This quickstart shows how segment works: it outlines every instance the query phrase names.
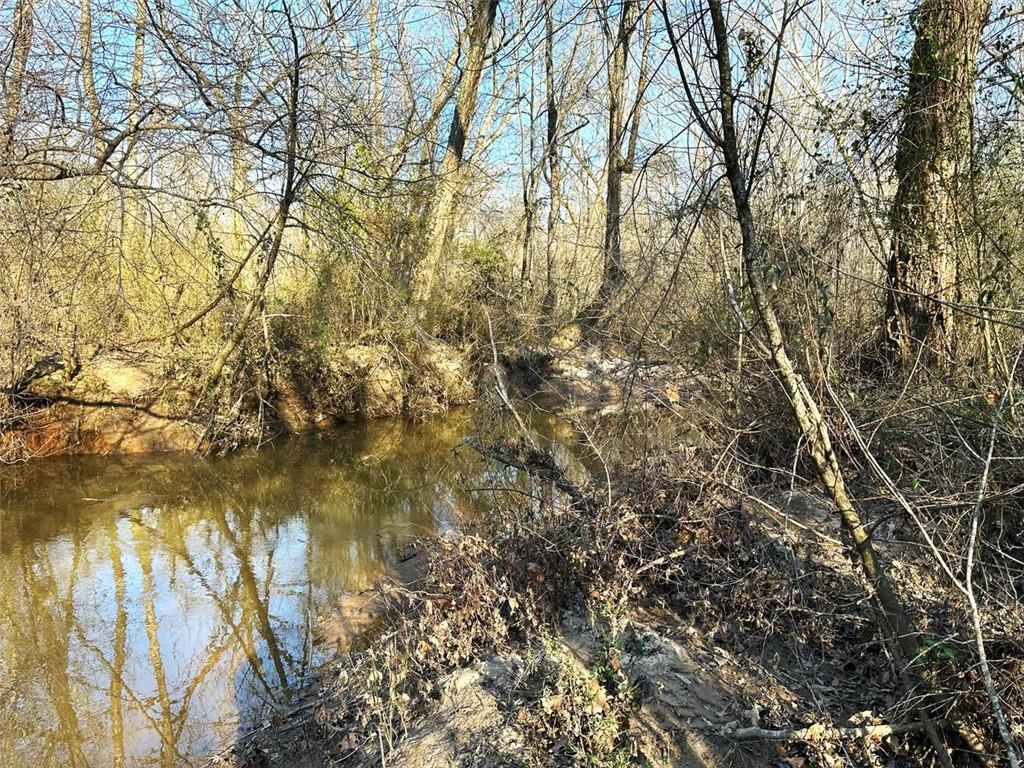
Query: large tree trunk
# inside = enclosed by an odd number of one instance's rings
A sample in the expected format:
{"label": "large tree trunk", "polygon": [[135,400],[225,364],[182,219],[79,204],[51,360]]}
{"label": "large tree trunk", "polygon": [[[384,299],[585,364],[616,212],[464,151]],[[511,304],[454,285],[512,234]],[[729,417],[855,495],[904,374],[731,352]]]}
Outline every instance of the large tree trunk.
{"label": "large tree trunk", "polygon": [[457,193],[460,186],[458,178],[463,165],[466,140],[477,107],[478,89],[484,66],[487,48],[499,0],[474,0],[468,26],[468,52],[456,98],[456,104],[450,127],[449,134],[429,217],[427,246],[413,280],[412,301],[422,313],[430,301],[443,266],[443,256],[454,226]]}
{"label": "large tree trunk", "polygon": [[965,243],[959,227],[961,194],[970,165],[971,111],[980,35],[989,11],[989,0],[921,0],[916,19],[916,39],[910,62],[910,78],[896,160],[898,186],[892,212],[893,237],[889,259],[885,333],[892,356],[906,368],[914,362],[923,344],[923,360],[944,364],[956,358],[953,304],[957,299],[958,266]]}

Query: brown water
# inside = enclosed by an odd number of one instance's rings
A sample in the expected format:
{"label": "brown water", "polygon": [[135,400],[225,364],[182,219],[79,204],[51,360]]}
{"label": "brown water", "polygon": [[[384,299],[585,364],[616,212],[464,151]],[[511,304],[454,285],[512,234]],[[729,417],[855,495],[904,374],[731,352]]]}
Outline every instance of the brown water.
{"label": "brown water", "polygon": [[326,658],[328,651],[317,642],[316,624],[343,592],[369,587],[413,536],[454,526],[481,498],[471,490],[509,481],[507,475],[458,444],[475,429],[473,414],[462,412],[420,423],[385,421],[348,426],[333,434],[289,440],[226,457],[64,458],[0,470],[0,766],[187,766],[222,748],[279,703]]}

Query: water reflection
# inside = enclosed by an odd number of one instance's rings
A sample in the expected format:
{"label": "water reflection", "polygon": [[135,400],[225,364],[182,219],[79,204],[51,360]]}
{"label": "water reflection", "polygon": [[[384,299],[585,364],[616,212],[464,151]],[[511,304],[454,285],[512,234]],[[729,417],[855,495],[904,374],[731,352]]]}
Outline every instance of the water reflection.
{"label": "water reflection", "polygon": [[470,414],[458,413],[424,423],[382,422],[348,427],[341,434],[298,440],[224,458],[64,459],[5,469],[0,478],[0,751],[4,764],[19,766],[176,766],[195,762],[225,744],[314,669],[326,652],[315,643],[315,620],[341,591],[368,587],[400,551],[406,538],[448,524],[474,502],[466,488],[493,486],[501,473],[468,450],[452,450],[473,427]]}

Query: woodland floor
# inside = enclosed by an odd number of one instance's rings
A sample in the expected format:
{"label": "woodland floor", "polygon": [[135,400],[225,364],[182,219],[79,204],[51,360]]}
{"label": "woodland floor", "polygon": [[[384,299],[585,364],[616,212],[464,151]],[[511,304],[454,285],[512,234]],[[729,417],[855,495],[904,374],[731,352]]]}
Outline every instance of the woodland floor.
{"label": "woodland floor", "polygon": [[[365,664],[388,664],[387,656],[345,658],[337,681],[325,680],[284,719],[271,722],[213,765],[325,766],[330,765],[451,766],[642,765],[690,768],[775,766],[916,765],[917,736],[848,740],[826,729],[888,722],[905,708],[893,698],[893,673],[880,657],[863,599],[827,510],[814,498],[800,494],[777,501],[778,517],[766,517],[756,532],[776,557],[790,552],[807,594],[823,592],[838,581],[844,589],[832,632],[810,637],[805,626],[785,626],[791,616],[780,609],[773,627],[753,604],[761,599],[756,567],[740,573],[726,591],[681,588],[675,595],[637,594],[612,623],[582,605],[564,608],[543,622],[532,637],[519,638],[495,648],[474,647],[469,658],[419,686],[429,692],[409,708],[400,725],[385,735],[375,717],[361,722],[351,700],[352,672],[366,676]],[[806,739],[770,741],[736,737],[738,731],[753,726],[782,729],[822,726]],[[373,602],[374,619],[404,590],[437,589],[403,574]],[[327,622],[328,630],[359,625],[367,610],[350,604]],[[925,599],[928,577],[905,565],[902,580]],[[796,613],[808,610],[799,596],[778,595]],[[751,552],[751,565],[766,554]]]}

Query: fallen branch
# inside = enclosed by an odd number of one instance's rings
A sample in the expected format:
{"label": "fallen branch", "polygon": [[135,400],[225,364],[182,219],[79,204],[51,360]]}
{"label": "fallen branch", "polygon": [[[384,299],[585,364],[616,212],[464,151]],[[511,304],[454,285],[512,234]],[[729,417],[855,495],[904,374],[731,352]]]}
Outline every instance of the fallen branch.
{"label": "fallen branch", "polygon": [[753,726],[740,728],[726,735],[739,740],[794,741],[813,743],[846,739],[880,739],[907,733],[925,731],[925,725],[920,722],[897,724],[880,724],[856,726],[832,726],[821,723],[817,723],[801,728],[774,730]]}
{"label": "fallen branch", "polygon": [[501,449],[483,444],[478,438],[468,437],[462,442],[484,456],[506,465],[520,470],[543,481],[551,482],[556,488],[570,498],[574,505],[586,510],[593,510],[596,506],[595,502],[576,485],[568,480],[549,454],[537,449],[526,447],[517,450],[513,448]]}

